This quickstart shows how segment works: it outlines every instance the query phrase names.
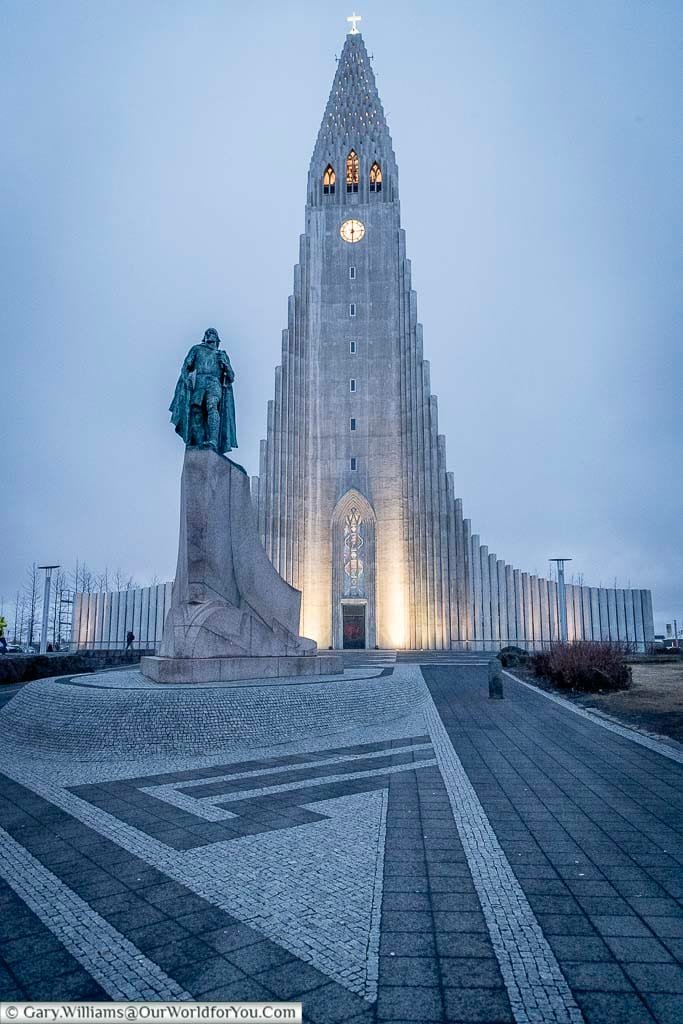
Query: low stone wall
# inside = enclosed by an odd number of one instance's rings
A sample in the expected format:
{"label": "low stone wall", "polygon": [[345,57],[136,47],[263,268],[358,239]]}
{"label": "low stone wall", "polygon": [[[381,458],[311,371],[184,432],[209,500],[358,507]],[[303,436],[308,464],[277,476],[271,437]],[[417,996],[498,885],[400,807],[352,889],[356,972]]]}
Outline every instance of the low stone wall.
{"label": "low stone wall", "polygon": [[142,656],[154,653],[153,649],[128,651],[116,650],[91,650],[28,655],[0,655],[0,684],[7,684],[30,681],[49,677],[94,672],[105,668],[138,664]]}

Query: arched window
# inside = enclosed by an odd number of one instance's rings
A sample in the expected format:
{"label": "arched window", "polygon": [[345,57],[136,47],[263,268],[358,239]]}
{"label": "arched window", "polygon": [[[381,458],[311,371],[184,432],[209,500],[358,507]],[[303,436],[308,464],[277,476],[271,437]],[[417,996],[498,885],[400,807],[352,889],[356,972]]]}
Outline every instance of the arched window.
{"label": "arched window", "polygon": [[323,175],[323,194],[327,195],[335,193],[336,175],[332,166],[328,164]]}
{"label": "arched window", "polygon": [[359,174],[359,160],[357,155],[354,150],[351,150],[346,161],[346,189],[347,193],[351,193],[358,192]]}
{"label": "arched window", "polygon": [[379,164],[376,160],[372,166],[370,172],[369,184],[370,192],[380,192],[382,188],[382,172]]}
{"label": "arched window", "polygon": [[[364,562],[362,549],[365,542],[362,527],[362,520],[359,510],[354,506],[347,515],[344,523],[343,552],[344,570],[343,591],[344,597],[354,597],[365,596],[365,589]],[[351,469],[356,470],[356,457],[351,459]]]}

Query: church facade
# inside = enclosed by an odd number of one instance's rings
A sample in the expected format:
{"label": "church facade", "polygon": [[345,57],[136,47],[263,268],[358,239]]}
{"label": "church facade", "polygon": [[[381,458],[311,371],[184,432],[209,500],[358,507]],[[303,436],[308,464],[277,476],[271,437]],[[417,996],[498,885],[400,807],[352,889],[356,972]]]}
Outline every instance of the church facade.
{"label": "church facade", "polygon": [[[372,68],[361,34],[354,30],[347,35],[310,164],[304,229],[282,343],[282,359],[275,376],[275,397],[268,405],[267,436],[261,445],[259,475],[251,480],[261,539],[276,569],[303,593],[301,630],[324,647],[441,649],[515,641],[541,642],[560,638],[557,583],[516,570],[488,550],[472,532],[447,468],[445,439],[438,431],[437,399],[432,394],[400,213],[397,163]],[[568,639],[630,639],[643,643],[654,635],[650,592],[566,587]]]}
{"label": "church facade", "polygon": [[[624,641],[642,649],[654,639],[652,600],[649,590],[568,586],[522,571],[500,559],[474,534],[447,467],[445,438],[438,431],[437,400],[432,392],[400,214],[397,164],[369,58],[360,33],[353,31],[346,38],[310,164],[305,220],[272,402],[268,403],[267,436],[261,444],[259,473],[250,483],[260,536],[273,565],[289,583],[302,591],[301,632],[324,648],[497,649],[510,642],[538,650],[559,639]],[[122,647],[130,629],[142,646],[158,646],[171,597],[171,583],[113,594],[76,594],[71,635],[76,647]]]}

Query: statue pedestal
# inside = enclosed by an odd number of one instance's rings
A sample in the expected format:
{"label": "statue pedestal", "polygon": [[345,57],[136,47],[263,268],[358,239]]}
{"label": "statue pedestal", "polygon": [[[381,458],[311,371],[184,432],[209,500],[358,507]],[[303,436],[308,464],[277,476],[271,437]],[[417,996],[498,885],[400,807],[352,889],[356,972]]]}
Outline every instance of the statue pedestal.
{"label": "statue pedestal", "polygon": [[342,658],[337,654],[271,657],[187,658],[175,658],[151,656],[141,658],[141,669],[144,675],[158,683],[206,683],[239,680],[261,680],[271,684],[274,679],[299,676],[324,676],[337,674],[343,671]]}
{"label": "statue pedestal", "polygon": [[316,656],[316,643],[298,634],[301,594],[282,579],[269,560],[257,534],[248,478],[243,468],[211,450],[187,448],[185,454],[181,486],[181,506],[178,560],[171,605],[165,623],[159,657],[141,659],[141,671],[156,682],[205,682],[262,677],[329,674],[343,671],[341,655]]}

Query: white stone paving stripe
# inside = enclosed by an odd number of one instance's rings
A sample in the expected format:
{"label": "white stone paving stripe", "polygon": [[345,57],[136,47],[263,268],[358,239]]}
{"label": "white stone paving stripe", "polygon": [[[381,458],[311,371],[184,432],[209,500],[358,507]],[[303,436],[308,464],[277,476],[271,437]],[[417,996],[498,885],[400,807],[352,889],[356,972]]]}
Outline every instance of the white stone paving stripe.
{"label": "white stone paving stripe", "polygon": [[[229,781],[257,777],[282,774],[286,772],[309,769],[342,763],[390,757],[396,754],[408,753],[414,751],[431,750],[431,743],[409,744],[398,747],[389,747],[375,751],[353,754],[340,753],[329,757],[313,759],[309,761],[277,765],[269,768],[255,768],[247,771],[227,773],[222,775],[184,781],[169,784],[183,790],[190,790],[194,787],[204,786],[208,783]],[[156,787],[152,786],[146,791],[150,792]]]}
{"label": "white stone paving stripe", "polygon": [[406,764],[371,770],[371,769],[335,775],[333,774],[325,777],[280,784],[222,794],[211,797],[203,798],[208,802],[220,801],[221,805],[227,802],[237,802],[283,792],[299,790],[311,791],[320,786],[324,786],[338,782],[352,781],[365,778],[379,777],[406,771],[414,771],[421,768],[434,766],[437,762],[431,758],[423,760],[408,762]]}
{"label": "white stone paving stripe", "polygon": [[[192,788],[215,782],[225,782],[255,776],[281,774],[285,771],[315,768],[350,761],[367,760],[415,751],[431,750],[431,743],[423,743],[389,748],[365,754],[343,755],[297,764],[279,766],[267,769],[254,769],[250,771],[214,776],[178,783],[170,783],[140,788],[142,792],[161,800],[206,820],[216,822],[234,819],[239,816],[221,807],[215,806],[216,802],[223,802],[226,794],[220,794],[208,797],[197,798],[192,796]],[[270,787],[262,787],[258,792],[266,795],[270,791],[275,791]],[[310,785],[312,781],[303,780],[296,785],[303,787]]]}
{"label": "white stone paving stripe", "polygon": [[381,911],[383,895],[384,860],[387,815],[388,809],[388,792],[384,789],[380,794],[382,805],[380,829],[377,838],[374,887],[371,914],[371,926],[367,941],[366,958],[367,965],[364,996],[371,1002],[375,1002],[377,998],[379,973],[379,957],[381,926]]}
{"label": "white stone paving stripe", "polygon": [[629,727],[620,725],[573,703],[565,698],[541,689],[519,678],[507,670],[503,670],[505,675],[536,694],[545,698],[581,717],[613,733],[649,749],[683,765],[683,750],[665,743]]}
{"label": "white stone paving stripe", "polygon": [[95,980],[99,983],[114,1000],[189,1000],[193,997],[147,957],[4,830],[0,828],[0,875],[33,912]]}
{"label": "white stone paving stripe", "polygon": [[456,752],[425,682],[428,697],[424,713],[459,835],[481,905],[515,1019],[518,1024],[580,1023],[584,1020],[552,950],[545,937]]}

